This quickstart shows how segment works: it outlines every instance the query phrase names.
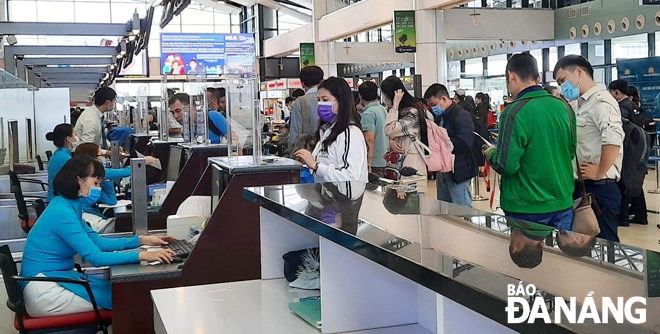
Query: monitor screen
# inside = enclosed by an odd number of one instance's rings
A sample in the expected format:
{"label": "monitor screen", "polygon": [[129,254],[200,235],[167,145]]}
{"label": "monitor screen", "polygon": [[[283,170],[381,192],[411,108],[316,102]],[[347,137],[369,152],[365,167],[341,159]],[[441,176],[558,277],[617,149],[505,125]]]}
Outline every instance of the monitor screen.
{"label": "monitor screen", "polygon": [[167,171],[167,181],[177,181],[180,172],[181,164],[183,153],[183,148],[175,145],[170,147],[170,153]]}
{"label": "monitor screen", "polygon": [[203,71],[208,75],[221,75],[226,73],[225,54],[231,54],[229,67],[232,72],[236,72],[254,74],[256,70],[255,61],[255,46],[253,34],[170,34],[162,33],[161,38],[161,59],[160,66],[162,75],[191,75],[198,74]]}

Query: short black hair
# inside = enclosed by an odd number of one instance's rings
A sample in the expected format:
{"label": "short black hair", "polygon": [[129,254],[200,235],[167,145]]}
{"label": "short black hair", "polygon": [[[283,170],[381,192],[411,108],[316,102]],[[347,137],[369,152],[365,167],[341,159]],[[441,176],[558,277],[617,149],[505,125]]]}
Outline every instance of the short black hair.
{"label": "short black hair", "polygon": [[308,66],[300,70],[300,78],[303,84],[307,87],[311,87],[319,85],[323,80],[324,76],[324,72],[320,67],[316,66]]}
{"label": "short black hair", "polygon": [[553,72],[553,76],[556,80],[557,76],[557,72],[562,69],[573,72],[577,67],[581,68],[593,79],[594,74],[594,70],[592,66],[588,60],[584,57],[580,55],[569,55],[560,59],[557,63]]}
{"label": "short black hair", "polygon": [[169,89],[169,88],[167,89],[168,99],[172,97],[174,94],[175,96],[175,93],[173,89]]}
{"label": "short black hair", "polygon": [[378,99],[378,86],[374,83],[370,81],[365,81],[359,86],[358,91],[361,98],[365,101],[374,101]]}
{"label": "short black hair", "polygon": [[[210,93],[212,98],[217,100],[219,103],[220,99],[225,95],[221,95],[221,94],[218,88],[209,87],[206,91]],[[224,92],[224,87],[223,90]]]}
{"label": "short black hair", "polygon": [[539,78],[539,74],[538,65],[536,59],[528,52],[522,52],[524,53],[515,54],[509,59],[506,67],[507,77],[508,79],[508,72],[512,72],[519,76],[523,80],[536,80]]}
{"label": "short black hair", "polygon": [[117,94],[116,93],[112,88],[108,87],[102,87],[97,90],[96,91],[94,95],[94,103],[96,106],[100,106],[104,104],[108,101],[112,101],[116,99]]}
{"label": "short black hair", "polygon": [[622,93],[626,95],[628,95],[628,83],[624,80],[621,79],[613,81],[609,84],[609,90],[618,90]]}
{"label": "short black hair", "polygon": [[105,170],[102,164],[96,159],[83,154],[79,156],[76,156],[67,161],[57,174],[53,180],[53,192],[56,196],[60,195],[65,198],[70,199],[79,199],[80,187],[78,182],[78,178],[84,179],[91,176],[101,179],[105,177]]}
{"label": "short black hair", "polygon": [[216,88],[217,91],[219,95],[219,98],[218,99],[226,96],[226,89],[223,87],[219,87],[221,88]]}
{"label": "short black hair", "polygon": [[434,97],[438,98],[438,99],[444,96],[448,98],[449,98],[449,93],[446,87],[446,86],[436,83],[434,84],[433,84],[425,91],[424,95],[424,99],[428,100],[429,98]]}
{"label": "short black hair", "polygon": [[296,98],[300,97],[305,95],[305,91],[302,89],[297,89],[292,92],[291,97]]}
{"label": "short black hair", "polygon": [[74,127],[68,123],[63,123],[56,126],[52,132],[48,132],[45,136],[46,139],[53,142],[56,147],[63,147],[67,137],[72,136]]}
{"label": "short black hair", "polygon": [[286,97],[285,102],[285,104],[287,104],[291,102],[295,102],[294,101],[293,97],[289,96],[290,97]]}
{"label": "short black hair", "polygon": [[174,94],[169,100],[169,105],[171,105],[175,103],[176,101],[180,101],[182,104],[186,105],[190,105],[190,98],[188,94],[184,93],[176,93],[178,94]]}

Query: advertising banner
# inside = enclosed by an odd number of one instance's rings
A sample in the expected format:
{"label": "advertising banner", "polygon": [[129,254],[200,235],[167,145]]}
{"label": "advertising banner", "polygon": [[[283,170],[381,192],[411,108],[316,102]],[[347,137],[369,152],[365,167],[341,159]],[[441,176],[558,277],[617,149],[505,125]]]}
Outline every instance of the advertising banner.
{"label": "advertising banner", "polygon": [[300,43],[300,59],[301,63],[300,68],[303,68],[309,66],[314,66],[315,64],[315,60],[314,43]]}
{"label": "advertising banner", "polygon": [[395,46],[395,53],[416,53],[416,39],[415,16],[415,11],[395,11],[394,14]]}
{"label": "advertising banner", "polygon": [[640,5],[660,5],[660,0],[640,0]]}
{"label": "advertising banner", "polygon": [[620,60],[617,61],[618,78],[627,81],[630,86],[634,86],[639,90],[642,107],[651,117],[656,118],[660,117],[660,57],[653,57],[651,58]]}
{"label": "advertising banner", "polygon": [[[196,75],[203,71],[208,75],[221,75],[229,72],[236,74],[248,72],[256,73],[254,38],[254,34],[161,34],[161,74],[176,75]],[[225,58],[230,59],[231,64],[225,64]]]}

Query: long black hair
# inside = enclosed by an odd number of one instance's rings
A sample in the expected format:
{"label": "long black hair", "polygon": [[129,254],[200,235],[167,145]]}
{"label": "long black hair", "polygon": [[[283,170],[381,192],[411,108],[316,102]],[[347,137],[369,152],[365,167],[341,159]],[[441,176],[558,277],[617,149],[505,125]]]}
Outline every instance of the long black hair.
{"label": "long black hair", "polygon": [[45,136],[46,139],[53,142],[55,146],[59,148],[64,146],[67,137],[71,137],[73,133],[74,128],[71,124],[67,123],[63,123],[56,126],[52,132],[48,132]]}
{"label": "long black hair", "polygon": [[481,104],[490,105],[489,97],[487,94],[480,92],[481,93],[477,93],[475,97],[478,99],[480,99],[482,101]]}
{"label": "long black hair", "polygon": [[399,78],[395,76],[391,76],[382,81],[380,88],[382,92],[390,101],[394,101],[395,92],[400,89],[405,93],[398,107],[399,109],[399,119],[403,117],[402,111],[408,108],[415,108],[418,112],[420,131],[420,138],[425,145],[428,145],[427,127],[426,120],[426,106],[419,100],[411,95],[407,90]]}
{"label": "long black hair", "polygon": [[[322,81],[318,88],[327,90],[337,99],[338,109],[338,114],[333,128],[330,134],[323,142],[323,150],[325,150],[337,139],[338,135],[349,129],[349,125],[354,125],[362,129],[351,90],[346,81],[343,78],[331,77],[323,81]],[[320,137],[320,130],[327,123],[321,120],[315,135],[317,141]]]}

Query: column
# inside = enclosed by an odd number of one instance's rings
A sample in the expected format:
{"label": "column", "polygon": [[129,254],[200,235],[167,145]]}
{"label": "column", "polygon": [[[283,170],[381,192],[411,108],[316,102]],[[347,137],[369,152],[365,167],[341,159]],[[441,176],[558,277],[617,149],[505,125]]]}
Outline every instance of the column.
{"label": "column", "polygon": [[334,9],[334,0],[313,0],[313,24],[315,47],[315,60],[316,66],[322,67],[326,78],[332,76],[337,76],[337,64],[335,58],[335,45],[334,41],[323,42],[319,41],[318,32],[318,23],[321,18],[332,10]]}
{"label": "column", "polygon": [[648,45],[648,57],[655,57],[656,42],[655,35],[657,33],[653,32],[652,33],[648,33],[647,37]]}
{"label": "column", "polygon": [[415,73],[422,75],[422,93],[431,85],[435,83],[446,85],[447,81],[447,74],[448,66],[446,53],[447,49],[446,39],[444,33],[444,11],[440,10],[425,10],[421,11],[416,11],[416,27],[417,51],[415,55]]}

